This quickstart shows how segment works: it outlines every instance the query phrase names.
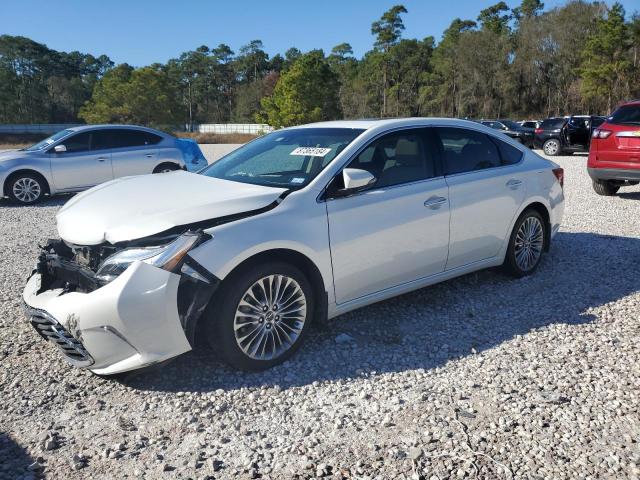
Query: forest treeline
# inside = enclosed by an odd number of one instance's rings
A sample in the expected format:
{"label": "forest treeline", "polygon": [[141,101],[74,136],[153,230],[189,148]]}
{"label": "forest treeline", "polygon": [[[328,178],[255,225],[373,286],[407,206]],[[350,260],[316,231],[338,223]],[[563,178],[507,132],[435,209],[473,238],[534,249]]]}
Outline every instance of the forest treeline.
{"label": "forest treeline", "polygon": [[421,39],[403,38],[403,18],[411,13],[402,5],[395,5],[371,24],[373,48],[357,59],[348,43],[338,44],[328,54],[319,49],[303,53],[295,47],[270,58],[260,40],[253,40],[235,52],[227,45],[201,46],[165,63],[136,68],[126,64],[115,65],[105,54],[98,57],[78,52],[59,52],[24,37],[0,35],[0,123],[60,123],[84,121],[90,123],[132,123],[173,128],[196,123],[265,122],[277,127],[329,119],[348,118],[416,116],[535,118],[572,113],[608,113],[619,101],[640,96],[640,15],[626,13],[621,5],[575,0],[548,11],[540,0],[524,0],[512,10],[502,1],[480,11],[476,19],[454,19],[438,41],[431,35]]}

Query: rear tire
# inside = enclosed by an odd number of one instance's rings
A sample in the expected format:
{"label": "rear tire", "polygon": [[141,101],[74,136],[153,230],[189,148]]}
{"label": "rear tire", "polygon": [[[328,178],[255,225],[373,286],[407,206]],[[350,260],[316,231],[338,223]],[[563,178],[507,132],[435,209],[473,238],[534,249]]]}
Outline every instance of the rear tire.
{"label": "rear tire", "polygon": [[207,332],[208,342],[221,356],[224,361],[234,367],[242,370],[257,371],[269,368],[285,361],[298,350],[306,335],[313,318],[315,303],[312,285],[303,273],[295,266],[282,262],[269,262],[243,268],[231,274],[224,281],[212,305]]}
{"label": "rear tire", "polygon": [[600,180],[593,180],[592,183],[594,191],[599,195],[604,196],[614,196],[619,190],[620,186],[612,184],[611,182]]}
{"label": "rear tire", "polygon": [[13,202],[23,205],[30,205],[36,203],[41,200],[47,190],[46,182],[40,175],[26,172],[14,174],[8,178],[6,185],[6,189],[9,196]]}
{"label": "rear tire", "polygon": [[536,270],[547,247],[546,243],[548,238],[547,231],[548,226],[541,214],[537,210],[531,209],[527,209],[520,216],[515,224],[510,238],[508,247],[503,265],[503,269],[509,274],[517,278],[520,278],[532,274]]}
{"label": "rear tire", "polygon": [[552,156],[556,156],[561,154],[561,147],[559,139],[549,139],[544,142],[543,146],[543,150],[546,155]]}

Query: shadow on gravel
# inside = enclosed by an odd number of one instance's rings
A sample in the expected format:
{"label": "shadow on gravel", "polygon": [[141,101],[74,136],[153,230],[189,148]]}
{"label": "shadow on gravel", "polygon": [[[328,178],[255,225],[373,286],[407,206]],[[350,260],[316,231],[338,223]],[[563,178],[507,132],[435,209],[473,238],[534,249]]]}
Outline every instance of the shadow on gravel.
{"label": "shadow on gravel", "polygon": [[[44,478],[41,469],[35,468],[34,464],[35,460],[28,453],[26,449],[18,444],[6,433],[0,431],[0,478],[5,479],[30,478]],[[29,469],[30,465],[34,470]]]}
{"label": "shadow on gravel", "polygon": [[618,192],[618,196],[623,199],[632,200],[640,200],[640,191],[626,192]]}
{"label": "shadow on gravel", "polygon": [[286,388],[307,385],[315,381],[347,379],[365,375],[419,369],[432,369],[442,366],[448,361],[493,348],[520,335],[555,324],[578,326],[597,319],[590,310],[638,291],[637,276],[615,273],[640,270],[640,239],[584,233],[559,233],[539,269],[533,276],[515,280],[497,271],[482,271],[414,292],[349,313],[331,321],[328,326],[315,326],[303,347],[289,362],[264,372],[246,373],[232,370],[219,363],[213,354],[204,349],[184,355],[156,370],[132,375],[122,381],[135,389],[157,391],[205,392],[219,389],[232,390],[244,387],[266,386]]}

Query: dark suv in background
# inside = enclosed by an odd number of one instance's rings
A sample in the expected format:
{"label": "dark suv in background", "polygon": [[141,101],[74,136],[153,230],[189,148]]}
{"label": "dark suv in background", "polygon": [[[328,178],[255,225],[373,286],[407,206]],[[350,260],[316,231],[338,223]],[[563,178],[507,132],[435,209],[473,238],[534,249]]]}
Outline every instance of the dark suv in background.
{"label": "dark suv in background", "polygon": [[599,126],[605,121],[605,117],[585,115],[575,115],[573,116],[549,118],[543,121],[540,127],[535,129],[535,134],[534,143],[536,148],[542,148],[545,154],[551,156],[565,154],[570,154],[576,152],[588,152],[589,150],[591,135],[593,129]]}
{"label": "dark suv in background", "polygon": [[620,187],[640,184],[640,99],[620,105],[614,112],[603,124],[593,130],[591,144],[587,166],[589,174],[593,181],[593,187],[596,193],[607,196],[616,194]]}
{"label": "dark suv in background", "polygon": [[512,138],[528,147],[533,148],[534,138],[534,129],[530,128],[526,128],[513,121],[504,119],[498,120],[481,120],[480,123],[489,127],[500,131],[506,135]]}

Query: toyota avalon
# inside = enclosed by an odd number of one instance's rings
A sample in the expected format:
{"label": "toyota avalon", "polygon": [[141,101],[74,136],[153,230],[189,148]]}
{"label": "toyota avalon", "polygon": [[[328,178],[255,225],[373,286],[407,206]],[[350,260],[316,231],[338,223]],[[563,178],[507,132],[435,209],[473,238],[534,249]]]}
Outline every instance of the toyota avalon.
{"label": "toyota avalon", "polygon": [[500,266],[518,278],[534,273],[559,228],[564,208],[563,169],[497,131],[473,122],[449,119],[396,119],[327,122],[280,130],[254,140],[196,174],[184,171],[122,178],[106,182],[72,198],[57,212],[58,239],[51,239],[44,246],[22,295],[31,324],[42,337],[56,344],[72,364],[106,376],[162,362],[192,349],[203,338],[232,366],[255,371],[281,363],[299,348],[312,324],[397,295],[484,268]]}

